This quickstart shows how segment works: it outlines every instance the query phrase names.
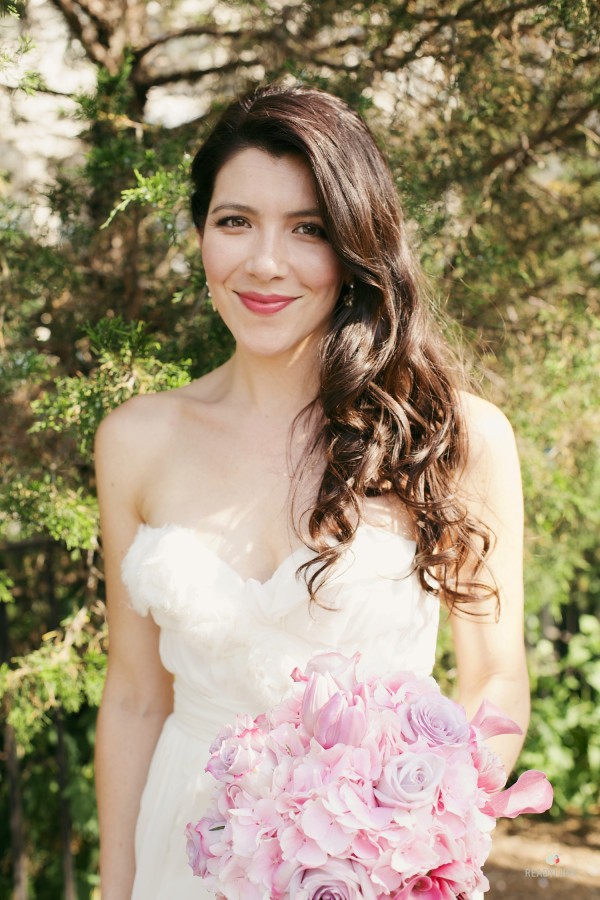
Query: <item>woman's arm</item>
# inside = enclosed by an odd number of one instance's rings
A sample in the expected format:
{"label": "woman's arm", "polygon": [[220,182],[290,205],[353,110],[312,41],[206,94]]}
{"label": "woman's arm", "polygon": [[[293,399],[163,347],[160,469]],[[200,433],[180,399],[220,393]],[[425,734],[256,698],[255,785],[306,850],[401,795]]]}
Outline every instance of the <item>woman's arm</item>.
{"label": "woman's arm", "polygon": [[467,609],[485,613],[485,617],[477,617],[456,609],[450,614],[458,669],[459,699],[471,718],[484,698],[501,708],[521,726],[524,735],[506,735],[491,739],[489,743],[503,760],[507,773],[511,771],[518,757],[529,722],[530,699],[524,640],[524,611],[522,559],[523,553],[523,504],[519,464],[512,428],[503,414],[490,403],[467,394],[464,398],[464,411],[469,437],[469,460],[460,482],[459,489],[470,511],[489,527],[493,536],[493,548],[486,567],[480,574],[481,581],[493,578],[499,591],[500,609],[497,620],[490,603],[470,604]]}
{"label": "woman's arm", "polygon": [[138,496],[144,483],[144,455],[139,406],[130,403],[110,414],[98,431],[96,442],[96,469],[103,541],[109,633],[109,655],[107,676],[97,726],[95,758],[97,795],[100,827],[100,863],[103,900],[130,900],[134,876],[134,834],[141,796],[153,751],[165,719],[172,708],[172,678],[161,664],[158,651],[158,628],[151,618],[143,618],[130,607],[128,595],[120,574],[121,562],[140,524]]}

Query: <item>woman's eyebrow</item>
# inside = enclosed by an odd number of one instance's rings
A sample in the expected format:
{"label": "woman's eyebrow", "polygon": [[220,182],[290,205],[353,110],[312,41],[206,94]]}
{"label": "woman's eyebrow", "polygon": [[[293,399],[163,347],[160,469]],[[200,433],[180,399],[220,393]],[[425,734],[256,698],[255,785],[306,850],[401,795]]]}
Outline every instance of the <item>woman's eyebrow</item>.
{"label": "woman's eyebrow", "polygon": [[213,214],[222,210],[229,209],[234,209],[243,212],[252,213],[256,213],[255,209],[249,206],[243,204],[235,203],[230,203],[226,202],[214,207],[211,211]]}
{"label": "woman's eyebrow", "polygon": [[[259,210],[247,205],[233,202],[231,203],[226,202],[220,204],[211,210],[212,215],[226,209],[253,214],[257,214]],[[308,208],[306,209],[296,210],[285,213],[285,218],[295,218],[304,216],[321,217],[321,211],[317,208]]]}
{"label": "woman's eyebrow", "polygon": [[291,218],[301,217],[304,216],[321,217],[321,211],[317,208],[310,208],[306,209],[298,210],[287,213],[287,216]]}

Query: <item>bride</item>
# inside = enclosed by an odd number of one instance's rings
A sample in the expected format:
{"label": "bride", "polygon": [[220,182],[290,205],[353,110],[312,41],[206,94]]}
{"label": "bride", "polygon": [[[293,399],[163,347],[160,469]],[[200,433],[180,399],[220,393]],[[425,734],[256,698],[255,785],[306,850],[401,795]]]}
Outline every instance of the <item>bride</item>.
{"label": "bride", "polygon": [[[204,770],[215,733],[238,712],[259,713],[285,692],[291,670],[319,650],[360,651],[365,668],[377,672],[411,669],[425,676],[433,666],[440,605],[449,610],[458,669],[458,697],[470,715],[486,697],[527,728],[528,686],[524,649],[521,555],[522,505],[518,462],[510,424],[493,405],[462,390],[458,371],[432,321],[388,167],[366,125],[339,99],[314,89],[267,87],[229,106],[194,160],[192,205],[211,302],[235,338],[235,353],[225,365],[180,389],[133,398],[107,417],[98,431],[96,453],[110,632],[109,668],[98,723],[96,754],[103,900],[199,898],[209,895],[187,866],[184,828],[204,812],[212,785]],[[491,741],[510,772],[523,739],[512,735]]]}

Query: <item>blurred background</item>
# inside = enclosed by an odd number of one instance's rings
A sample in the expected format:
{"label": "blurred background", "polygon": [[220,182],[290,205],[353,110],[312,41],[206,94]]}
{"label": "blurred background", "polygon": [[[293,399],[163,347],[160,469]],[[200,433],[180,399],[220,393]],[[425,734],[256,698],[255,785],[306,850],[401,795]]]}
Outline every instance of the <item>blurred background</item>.
{"label": "blurred background", "polygon": [[[281,0],[36,0],[0,3],[0,570],[0,898],[50,900],[97,896],[97,831],[93,787],[94,720],[102,688],[106,646],[102,569],[91,452],[94,430],[107,411],[136,392],[163,390],[197,377],[225,359],[231,348],[227,333],[210,309],[188,209],[189,160],[218,112],[232,97],[267,80],[285,79],[325,88],[345,98],[367,119],[389,159],[440,313],[450,317],[449,334],[465,348],[481,393],[501,406],[514,424],[522,459],[527,521],[526,550],[527,636],[533,696],[532,723],[519,766],[546,770],[555,788],[555,804],[545,824],[526,819],[526,829],[542,828],[528,864],[548,869],[559,845],[566,876],[526,877],[515,843],[499,858],[492,897],[590,895],[600,883],[600,867],[588,864],[598,843],[600,764],[600,555],[599,376],[600,368],[600,6],[585,0],[554,0],[544,3],[503,0],[387,0],[364,2]],[[437,674],[451,692],[454,662],[443,634]]]}

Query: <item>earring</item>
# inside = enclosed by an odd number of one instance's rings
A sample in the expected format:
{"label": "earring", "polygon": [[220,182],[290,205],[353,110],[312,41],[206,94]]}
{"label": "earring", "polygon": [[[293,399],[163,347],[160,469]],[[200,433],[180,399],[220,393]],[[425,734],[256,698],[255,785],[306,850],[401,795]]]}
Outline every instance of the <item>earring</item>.
{"label": "earring", "polygon": [[352,307],[354,302],[354,280],[347,286],[347,289],[343,297],[343,302],[344,306],[348,307]]}

